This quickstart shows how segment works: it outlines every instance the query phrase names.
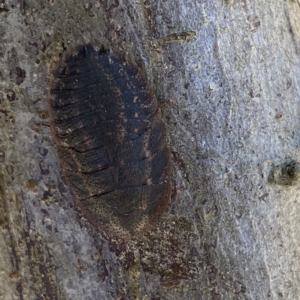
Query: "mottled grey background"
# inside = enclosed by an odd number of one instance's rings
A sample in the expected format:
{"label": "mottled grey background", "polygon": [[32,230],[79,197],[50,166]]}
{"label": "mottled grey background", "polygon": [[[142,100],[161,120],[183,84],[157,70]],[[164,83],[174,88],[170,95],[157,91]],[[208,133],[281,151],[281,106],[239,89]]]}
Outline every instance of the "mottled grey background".
{"label": "mottled grey background", "polygon": [[[0,299],[213,299],[297,299],[299,295],[299,265],[300,243],[298,231],[300,218],[299,183],[288,187],[268,183],[268,176],[274,165],[279,165],[288,159],[299,161],[299,107],[299,72],[300,10],[298,1],[203,0],[145,1],[119,0],[111,1],[1,0],[0,5],[0,75],[1,81],[0,104],[0,230]],[[173,171],[177,194],[173,198],[165,215],[153,230],[138,240],[121,242],[107,239],[78,215],[68,188],[64,182],[48,125],[47,100],[48,79],[51,67],[57,64],[63,52],[83,43],[104,45],[134,61],[145,71],[161,104],[171,100],[164,110],[164,118],[170,133],[169,141],[173,154]]]}

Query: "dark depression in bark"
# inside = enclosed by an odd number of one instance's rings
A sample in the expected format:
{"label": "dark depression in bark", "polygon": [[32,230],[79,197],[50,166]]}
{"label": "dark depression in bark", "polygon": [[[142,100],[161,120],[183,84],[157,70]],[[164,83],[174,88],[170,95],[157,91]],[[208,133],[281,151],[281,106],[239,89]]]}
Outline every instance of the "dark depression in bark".
{"label": "dark depression in bark", "polygon": [[89,222],[110,234],[126,238],[143,233],[156,221],[165,209],[171,196],[171,182],[170,153],[167,144],[167,137],[166,130],[157,101],[145,78],[134,65],[118,57],[111,52],[88,45],[78,47],[74,53],[66,55],[53,72],[49,96],[49,108],[51,119],[51,126],[61,164],[65,176],[82,214]]}

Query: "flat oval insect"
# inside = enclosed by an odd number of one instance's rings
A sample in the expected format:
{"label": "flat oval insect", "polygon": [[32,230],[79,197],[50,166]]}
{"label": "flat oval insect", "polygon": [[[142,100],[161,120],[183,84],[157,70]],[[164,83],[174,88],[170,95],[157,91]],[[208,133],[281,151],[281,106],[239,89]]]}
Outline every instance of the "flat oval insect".
{"label": "flat oval insect", "polygon": [[49,97],[49,109],[51,120],[51,127],[62,168],[65,176],[82,214],[89,222],[110,234],[125,238],[144,233],[154,224],[164,211],[171,197],[171,178],[170,153],[167,144],[167,135],[166,130],[157,101],[149,85],[142,74],[134,65],[103,49],[86,45],[78,47],[74,54],[65,56],[54,71],[52,76]]}

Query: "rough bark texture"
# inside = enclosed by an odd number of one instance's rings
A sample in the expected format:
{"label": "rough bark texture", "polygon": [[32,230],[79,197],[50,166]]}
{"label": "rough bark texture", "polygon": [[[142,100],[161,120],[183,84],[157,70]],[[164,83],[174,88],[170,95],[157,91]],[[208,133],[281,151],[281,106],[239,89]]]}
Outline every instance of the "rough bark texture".
{"label": "rough bark texture", "polygon": [[[300,86],[299,56],[300,48],[300,1],[174,0],[170,1],[154,0],[137,1],[131,0],[84,1],[2,0],[0,4],[0,72],[1,79],[0,108],[0,231],[0,299],[291,299],[298,299],[300,292],[300,241],[298,233],[300,210],[298,174],[300,136],[299,132]],[[159,223],[148,233],[136,240],[122,241],[105,236],[81,217],[62,175],[53,141],[48,126],[47,98],[49,73],[64,51],[85,43],[102,45],[133,60],[147,75],[161,104],[171,98],[171,104],[164,109],[164,118],[170,133],[169,140],[173,155],[173,174],[177,192]]]}

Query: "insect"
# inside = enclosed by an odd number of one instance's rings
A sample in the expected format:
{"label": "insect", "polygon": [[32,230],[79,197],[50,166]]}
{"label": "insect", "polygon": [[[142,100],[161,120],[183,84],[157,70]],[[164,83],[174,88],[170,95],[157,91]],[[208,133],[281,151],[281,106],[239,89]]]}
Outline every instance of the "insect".
{"label": "insect", "polygon": [[49,111],[51,122],[51,127],[58,154],[66,180],[76,200],[76,204],[84,217],[91,223],[110,235],[126,238],[142,234],[156,222],[166,208],[171,196],[171,172],[170,153],[167,143],[167,134],[158,103],[145,77],[134,64],[129,62],[106,50],[89,45],[79,46],[73,54],[66,55],[52,73],[49,96]]}

